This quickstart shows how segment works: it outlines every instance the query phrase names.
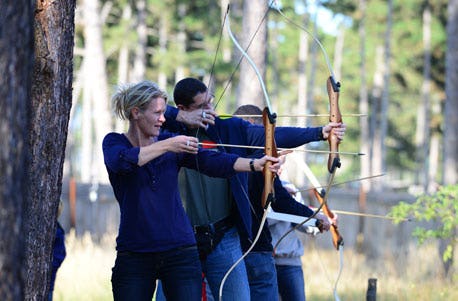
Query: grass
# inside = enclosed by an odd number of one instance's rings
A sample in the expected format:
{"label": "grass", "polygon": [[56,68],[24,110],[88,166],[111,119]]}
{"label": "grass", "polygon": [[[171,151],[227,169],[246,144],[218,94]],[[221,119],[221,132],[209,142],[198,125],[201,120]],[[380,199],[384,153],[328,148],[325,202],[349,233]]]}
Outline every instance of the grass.
{"label": "grass", "polygon": [[[407,252],[401,253],[409,256],[386,254],[382,255],[383,260],[373,261],[369,264],[364,256],[349,249],[343,251],[343,269],[337,284],[337,293],[341,300],[366,300],[366,293],[369,278],[377,278],[377,301],[412,300],[426,300],[430,301],[447,300],[458,300],[458,291],[453,281],[443,279],[441,270],[442,266],[435,245],[413,246]],[[78,238],[72,232],[66,235],[67,256],[57,274],[54,296],[54,301],[69,301],[92,300],[97,301],[112,300],[111,287],[111,271],[115,258],[115,240],[113,236],[104,238],[99,244],[95,244],[88,235]],[[303,258],[303,262],[307,301],[329,301],[334,300],[333,289],[339,270],[339,253],[333,250],[324,250],[316,248],[314,242],[308,242]]]}
{"label": "grass", "polygon": [[89,235],[85,235],[81,238],[76,238],[74,232],[70,232],[66,237],[66,247],[67,255],[65,259],[57,273],[53,300],[58,301],[79,301],[83,300],[90,301],[97,301],[112,300],[111,285],[111,269],[114,264],[116,254],[115,249],[115,237],[108,237],[102,240],[101,244],[95,244]]}

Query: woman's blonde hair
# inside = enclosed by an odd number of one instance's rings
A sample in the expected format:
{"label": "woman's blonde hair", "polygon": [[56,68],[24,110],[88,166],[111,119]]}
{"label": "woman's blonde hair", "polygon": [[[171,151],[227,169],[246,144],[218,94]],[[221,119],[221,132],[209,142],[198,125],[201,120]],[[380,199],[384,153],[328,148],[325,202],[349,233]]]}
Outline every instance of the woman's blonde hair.
{"label": "woman's blonde hair", "polygon": [[145,111],[150,102],[154,99],[158,98],[162,98],[167,102],[167,96],[166,92],[160,89],[156,83],[149,81],[142,81],[135,84],[130,84],[119,86],[117,91],[112,98],[112,102],[114,109],[115,114],[122,120],[130,120],[131,116],[131,111],[135,106],[141,111]]}

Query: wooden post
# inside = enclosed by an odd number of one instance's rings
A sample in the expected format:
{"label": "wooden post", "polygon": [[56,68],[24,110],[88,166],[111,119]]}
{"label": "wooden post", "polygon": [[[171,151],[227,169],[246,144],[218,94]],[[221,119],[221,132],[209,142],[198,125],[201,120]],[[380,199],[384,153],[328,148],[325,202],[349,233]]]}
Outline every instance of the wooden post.
{"label": "wooden post", "polygon": [[366,297],[366,301],[376,301],[377,282],[377,279],[374,278],[370,278],[368,281],[368,287]]}

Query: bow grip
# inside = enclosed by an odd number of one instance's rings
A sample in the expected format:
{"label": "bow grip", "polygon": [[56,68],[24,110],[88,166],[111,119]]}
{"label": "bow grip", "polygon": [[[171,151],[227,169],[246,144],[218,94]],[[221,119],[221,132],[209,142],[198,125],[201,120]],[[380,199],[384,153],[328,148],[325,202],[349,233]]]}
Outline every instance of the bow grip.
{"label": "bow grip", "polygon": [[[335,81],[331,75],[327,81],[327,90],[329,99],[330,111],[329,122],[342,123],[342,116],[339,107],[339,102],[340,83]],[[335,167],[340,167],[340,159],[338,154],[340,141],[335,134],[334,136],[332,130],[328,137],[329,149],[330,153],[328,159],[328,171],[333,174]],[[339,160],[338,162],[335,160]]]}
{"label": "bow grip", "polygon": [[[274,134],[275,132],[276,114],[271,114],[269,109],[266,107],[263,111],[263,123],[265,130],[265,142],[264,153],[269,156],[278,157]],[[264,176],[264,188],[262,196],[262,207],[265,208],[266,204],[273,199],[273,182],[276,175],[268,168],[273,164],[269,160],[265,165],[263,170]]]}

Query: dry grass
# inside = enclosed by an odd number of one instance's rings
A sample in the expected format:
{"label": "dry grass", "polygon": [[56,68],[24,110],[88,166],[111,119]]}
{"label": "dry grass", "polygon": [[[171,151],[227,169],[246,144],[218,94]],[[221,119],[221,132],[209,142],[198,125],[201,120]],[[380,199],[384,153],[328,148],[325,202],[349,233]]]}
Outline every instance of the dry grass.
{"label": "dry grass", "polygon": [[[385,259],[374,263],[370,267],[363,256],[351,250],[343,250],[343,269],[337,285],[337,290],[340,300],[365,300],[368,278],[377,278],[377,300],[381,301],[394,300],[458,300],[458,290],[451,281],[443,280],[441,276],[441,266],[435,246],[428,245],[417,248],[413,247],[406,253],[410,255],[403,260],[400,256],[384,255]],[[66,240],[67,256],[57,274],[54,297],[54,301],[92,300],[97,301],[112,300],[110,277],[115,257],[115,237],[108,237],[99,244],[94,244],[88,235],[76,240],[74,233],[69,233]],[[313,243],[308,243],[303,258],[307,300],[312,301],[334,300],[333,288],[339,269],[339,256],[336,251],[317,249]]]}
{"label": "dry grass", "polygon": [[112,300],[111,285],[111,269],[114,264],[116,254],[115,249],[115,237],[108,237],[104,239],[101,244],[94,244],[90,236],[85,235],[77,240],[73,231],[66,235],[66,236],[66,245],[67,255],[65,259],[57,273],[54,295],[54,301],[79,301],[83,300],[88,301],[95,301]]}
{"label": "dry grass", "polygon": [[[368,278],[377,278],[377,301],[412,300],[458,300],[458,290],[450,280],[442,279],[442,266],[437,253],[437,248],[433,245],[419,247],[412,246],[406,253],[396,255],[390,254],[383,255],[384,259],[369,264],[364,256],[353,251],[343,249],[343,267],[340,277],[337,282],[337,293],[341,300],[366,300],[366,294],[368,286]],[[333,294],[334,288],[339,272],[340,260],[339,253],[334,250],[317,250],[312,242],[306,251],[306,255],[302,257],[307,300],[335,300]]]}

